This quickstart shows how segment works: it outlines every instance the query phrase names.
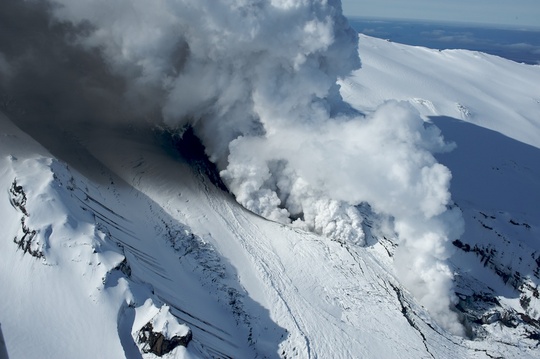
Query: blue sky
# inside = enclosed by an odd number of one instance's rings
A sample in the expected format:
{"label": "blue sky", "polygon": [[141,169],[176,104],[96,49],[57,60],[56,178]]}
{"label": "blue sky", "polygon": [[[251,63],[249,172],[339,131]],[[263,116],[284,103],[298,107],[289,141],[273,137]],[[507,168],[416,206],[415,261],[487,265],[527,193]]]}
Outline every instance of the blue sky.
{"label": "blue sky", "polygon": [[528,26],[540,27],[540,0],[413,0],[342,0],[345,16],[361,16],[393,18],[439,20],[448,21],[456,21],[474,23],[485,23],[505,25]]}

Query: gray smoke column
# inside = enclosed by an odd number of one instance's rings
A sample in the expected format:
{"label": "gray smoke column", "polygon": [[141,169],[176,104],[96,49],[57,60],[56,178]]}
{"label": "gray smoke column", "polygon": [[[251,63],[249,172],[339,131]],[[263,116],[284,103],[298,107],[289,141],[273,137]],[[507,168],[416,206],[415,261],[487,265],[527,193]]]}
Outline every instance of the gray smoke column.
{"label": "gray smoke column", "polygon": [[[364,244],[363,219],[356,206],[367,201],[375,212],[392,217],[400,242],[395,262],[403,282],[441,325],[457,334],[464,332],[451,309],[454,299],[452,288],[453,277],[446,262],[450,254],[449,240],[459,237],[463,228],[460,212],[452,208],[449,190],[450,170],[436,162],[433,153],[451,150],[436,127],[426,124],[410,106],[392,100],[370,115],[364,116],[354,111],[341,97],[337,81],[360,67],[357,36],[343,17],[340,0],[58,0],[48,9],[57,23],[84,30],[69,38],[69,44],[91,53],[98,52],[111,72],[124,80],[123,102],[140,106],[142,112],[158,107],[165,124],[180,131],[190,125],[202,141],[211,160],[217,164],[225,183],[244,207],[269,219],[315,232],[337,240],[354,244]],[[0,53],[0,73],[8,73],[13,64]]]}

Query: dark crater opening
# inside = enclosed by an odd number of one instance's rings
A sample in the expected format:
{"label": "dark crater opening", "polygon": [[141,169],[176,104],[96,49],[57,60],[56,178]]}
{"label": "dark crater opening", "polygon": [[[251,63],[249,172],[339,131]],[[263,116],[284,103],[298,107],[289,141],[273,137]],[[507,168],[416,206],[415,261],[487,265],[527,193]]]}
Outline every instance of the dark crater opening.
{"label": "dark crater opening", "polygon": [[207,177],[214,185],[225,192],[231,193],[221,178],[218,168],[214,163],[210,161],[205,151],[205,147],[197,136],[196,136],[192,127],[189,127],[181,134],[170,131],[166,131],[164,135],[167,141],[172,147],[176,153],[180,155],[190,166],[200,174]]}

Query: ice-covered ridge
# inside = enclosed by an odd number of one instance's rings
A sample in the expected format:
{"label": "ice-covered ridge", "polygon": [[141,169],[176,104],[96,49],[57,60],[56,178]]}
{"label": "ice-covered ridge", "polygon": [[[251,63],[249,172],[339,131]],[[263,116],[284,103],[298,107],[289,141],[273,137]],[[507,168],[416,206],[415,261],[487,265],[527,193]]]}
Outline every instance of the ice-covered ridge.
{"label": "ice-covered ridge", "polygon": [[540,148],[540,126],[537,115],[540,110],[540,95],[537,90],[540,79],[540,66],[517,63],[503,58],[478,52],[465,50],[438,50],[404,45],[375,38],[360,34],[359,52],[363,62],[362,68],[341,82],[343,97],[361,111],[370,112],[385,101],[392,99],[407,101],[414,105],[423,116],[446,116],[466,121],[501,133],[524,143]]}

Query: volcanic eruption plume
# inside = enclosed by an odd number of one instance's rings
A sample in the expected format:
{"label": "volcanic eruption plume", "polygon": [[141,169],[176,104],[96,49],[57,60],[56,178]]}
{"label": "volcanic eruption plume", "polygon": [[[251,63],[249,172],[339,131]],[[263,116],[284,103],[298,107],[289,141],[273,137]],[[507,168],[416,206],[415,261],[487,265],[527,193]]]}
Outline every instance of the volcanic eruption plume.
{"label": "volcanic eruption plume", "polygon": [[[437,128],[427,123],[407,104],[391,101],[368,115],[358,112],[342,99],[337,81],[360,67],[357,34],[349,27],[338,0],[59,0],[53,2],[4,0],[0,6],[7,29],[0,37],[0,85],[4,93],[21,94],[30,86],[36,98],[48,98],[44,110],[54,108],[74,122],[79,115],[90,121],[114,121],[118,112],[134,121],[143,114],[158,111],[161,122],[180,133],[190,126],[203,143],[209,158],[218,166],[222,178],[239,203],[249,210],[269,219],[301,228],[350,244],[366,244],[359,205],[367,202],[372,210],[389,217],[400,240],[395,260],[401,280],[442,326],[457,334],[462,334],[462,328],[451,308],[455,298],[452,288],[452,274],[446,262],[450,254],[449,241],[459,237],[462,230],[461,214],[452,205],[449,189],[451,172],[435,160],[433,153],[451,150]],[[23,30],[9,25],[24,20],[29,26]],[[27,35],[33,31],[45,41]]]}

